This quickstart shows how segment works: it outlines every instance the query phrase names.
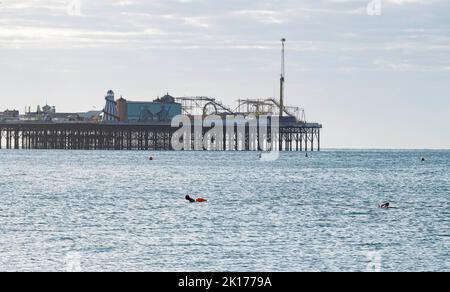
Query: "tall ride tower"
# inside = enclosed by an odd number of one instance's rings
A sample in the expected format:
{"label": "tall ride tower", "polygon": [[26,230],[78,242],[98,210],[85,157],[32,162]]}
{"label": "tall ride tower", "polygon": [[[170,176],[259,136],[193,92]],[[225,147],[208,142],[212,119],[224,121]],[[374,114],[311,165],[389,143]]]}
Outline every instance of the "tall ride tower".
{"label": "tall ride tower", "polygon": [[282,50],[281,69],[280,88],[280,117],[282,117],[284,112],[284,96],[285,90],[284,86],[285,80],[285,45],[286,39],[284,38],[281,40],[282,44]]}

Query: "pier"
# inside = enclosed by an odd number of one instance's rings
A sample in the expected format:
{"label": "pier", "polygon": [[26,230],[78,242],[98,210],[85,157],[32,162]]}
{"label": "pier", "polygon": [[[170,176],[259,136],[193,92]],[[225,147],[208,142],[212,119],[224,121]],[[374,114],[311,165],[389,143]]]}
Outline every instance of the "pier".
{"label": "pier", "polygon": [[[117,100],[113,89],[107,92],[103,111],[95,113],[91,112],[81,113],[57,113],[54,106],[37,107],[36,112],[31,112],[30,106],[22,117],[17,110],[12,111],[6,110],[0,117],[0,149],[44,149],[67,150],[141,150],[168,151],[172,150],[201,151],[320,151],[321,147],[320,133],[322,124],[307,122],[305,110],[299,107],[286,105],[285,96],[285,47],[286,39],[282,38],[282,62],[280,80],[280,98],[239,99],[237,108],[229,107],[216,98],[202,96],[192,97],[173,97],[169,93],[152,101],[134,101],[125,99],[122,95]],[[175,127],[171,123],[182,116],[187,125],[182,122]],[[213,118],[204,123],[208,118]]]}
{"label": "pier", "polygon": [[[171,127],[170,123],[124,123],[82,122],[52,122],[0,121],[0,149],[42,149],[65,150],[138,150],[169,151],[173,150],[171,141],[174,133],[181,128]],[[322,127],[320,124],[298,123],[286,125],[280,124],[279,132],[273,140],[270,130],[264,137],[259,137],[260,132],[256,130],[256,135],[252,135],[248,125],[245,128],[245,136],[235,134],[231,136],[223,129],[223,143],[218,143],[219,147],[211,148],[203,146],[196,148],[194,139],[195,135],[199,138],[193,127],[189,137],[192,137],[191,145],[193,150],[240,151],[320,151],[320,131]],[[204,138],[211,129],[210,127],[202,127],[200,135]]]}

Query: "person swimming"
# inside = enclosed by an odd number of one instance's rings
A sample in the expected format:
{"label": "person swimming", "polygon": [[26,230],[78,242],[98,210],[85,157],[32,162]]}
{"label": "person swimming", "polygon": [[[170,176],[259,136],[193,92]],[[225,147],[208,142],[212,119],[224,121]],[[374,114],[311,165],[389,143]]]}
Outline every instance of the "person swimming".
{"label": "person swimming", "polygon": [[395,206],[391,206],[390,202],[386,202],[379,205],[380,210],[381,209],[399,209],[399,208]]}
{"label": "person swimming", "polygon": [[186,195],[185,199],[189,201],[191,203],[195,203],[195,199],[193,199],[188,195]]}
{"label": "person swimming", "polygon": [[386,203],[380,204],[378,207],[378,208],[383,209],[396,209],[393,207],[391,207],[391,203],[387,202]]}
{"label": "person swimming", "polygon": [[389,209],[390,207],[390,203],[388,202],[382,204],[381,205],[380,203],[379,208],[384,209]]}
{"label": "person swimming", "polygon": [[189,196],[190,195],[186,195],[185,199],[191,203],[202,203],[207,202],[207,200],[202,198],[194,199]]}

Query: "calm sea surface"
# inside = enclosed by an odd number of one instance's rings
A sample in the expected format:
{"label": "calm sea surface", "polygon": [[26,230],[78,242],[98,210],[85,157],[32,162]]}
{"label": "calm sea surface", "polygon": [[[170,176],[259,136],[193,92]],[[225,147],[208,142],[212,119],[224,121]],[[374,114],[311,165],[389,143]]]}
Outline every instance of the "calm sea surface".
{"label": "calm sea surface", "polygon": [[[276,162],[260,162],[257,153],[108,152],[60,151],[18,151],[0,150],[0,271],[59,271],[72,270],[95,271],[361,271],[372,270],[393,271],[450,271],[450,151],[325,151],[306,158],[300,153],[286,153]],[[207,204],[189,204],[184,199],[185,194],[210,199]],[[383,201],[389,201],[399,209],[381,210],[376,206]],[[155,155],[156,161],[148,161],[149,155]],[[421,157],[426,157],[426,163],[421,163]]]}

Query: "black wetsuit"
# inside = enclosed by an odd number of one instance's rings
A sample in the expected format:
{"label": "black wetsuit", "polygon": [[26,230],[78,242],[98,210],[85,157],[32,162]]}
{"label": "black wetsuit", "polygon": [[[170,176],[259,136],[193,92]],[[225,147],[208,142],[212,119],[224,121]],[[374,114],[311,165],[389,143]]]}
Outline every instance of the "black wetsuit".
{"label": "black wetsuit", "polygon": [[381,204],[380,207],[380,208],[385,209],[389,209],[390,207],[390,203],[383,203],[385,204]]}
{"label": "black wetsuit", "polygon": [[195,203],[196,201],[189,196],[184,197],[187,199],[185,200],[187,200],[191,203]]}

